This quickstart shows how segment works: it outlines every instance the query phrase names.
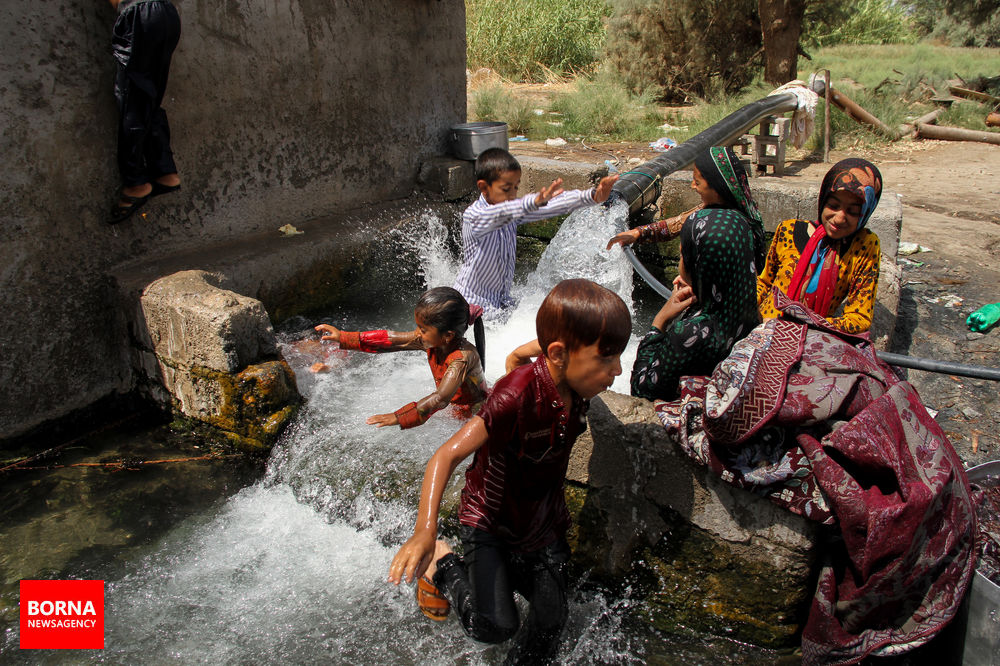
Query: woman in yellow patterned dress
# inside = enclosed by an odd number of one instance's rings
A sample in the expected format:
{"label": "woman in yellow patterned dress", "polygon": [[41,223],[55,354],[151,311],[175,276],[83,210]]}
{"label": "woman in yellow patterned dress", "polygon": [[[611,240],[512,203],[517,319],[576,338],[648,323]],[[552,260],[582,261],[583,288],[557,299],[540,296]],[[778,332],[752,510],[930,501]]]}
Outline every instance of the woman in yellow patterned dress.
{"label": "woman in yellow patterned dress", "polygon": [[774,305],[772,289],[776,288],[829,321],[832,327],[847,333],[861,333],[870,330],[879,274],[880,246],[878,236],[864,227],[878,204],[882,188],[882,178],[878,169],[868,161],[850,157],[835,164],[823,179],[819,197],[819,219],[815,221],[792,219],[783,221],[777,229],[766,258],[764,268],[757,279],[757,299],[761,317],[767,319],[781,315]]}

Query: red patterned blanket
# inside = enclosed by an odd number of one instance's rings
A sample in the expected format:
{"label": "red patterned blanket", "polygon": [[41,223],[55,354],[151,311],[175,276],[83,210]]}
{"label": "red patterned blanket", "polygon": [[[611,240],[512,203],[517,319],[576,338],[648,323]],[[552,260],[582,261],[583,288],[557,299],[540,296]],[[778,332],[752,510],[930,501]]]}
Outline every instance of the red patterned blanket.
{"label": "red patterned blanket", "polygon": [[901,380],[878,357],[867,338],[840,333],[800,304],[780,298],[784,318],[766,321],[740,342],[710,377],[684,378],[680,400],[655,405],[670,437],[692,457],[729,483],[767,497],[794,512],[834,527],[830,543],[822,549],[819,581],[802,638],[803,664],[854,664],[869,655],[883,656],[905,652],[926,642],[955,616],[974,571],[975,509],[961,460],[910,384]]}

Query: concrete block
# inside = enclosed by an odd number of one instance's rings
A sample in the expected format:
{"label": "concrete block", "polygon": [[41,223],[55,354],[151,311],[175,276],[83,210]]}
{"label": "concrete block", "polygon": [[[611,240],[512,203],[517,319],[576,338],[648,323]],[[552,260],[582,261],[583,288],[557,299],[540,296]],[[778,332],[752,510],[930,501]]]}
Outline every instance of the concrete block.
{"label": "concrete block", "polygon": [[276,355],[277,347],[274,332],[265,309],[260,301],[211,285],[211,274],[202,271],[182,271],[154,281],[142,292],[141,305],[150,339],[157,356],[175,365],[203,367],[223,372],[236,372],[264,357]]}
{"label": "concrete block", "polygon": [[421,187],[430,192],[441,195],[447,201],[452,201],[460,199],[475,191],[476,187],[474,172],[474,162],[439,156],[431,158],[421,164],[418,181]]}
{"label": "concrete block", "polygon": [[640,575],[644,566],[660,581],[648,596],[655,624],[667,626],[682,624],[704,628],[732,627],[734,638],[772,646],[790,644],[801,621],[804,601],[810,596],[818,526],[760,497],[724,483],[706,468],[696,464],[668,438],[649,401],[606,391],[592,401],[588,419],[589,427],[574,447],[567,478],[584,487],[584,498],[575,517],[574,557],[598,576],[612,580]]}
{"label": "concrete block", "polygon": [[[136,349],[134,361],[147,380],[146,392],[155,399],[170,401],[183,415],[212,425],[240,447],[252,450],[268,449],[292,417],[300,399],[293,372],[283,360],[278,359],[275,336],[266,311],[260,301],[225,290],[212,283],[220,277],[204,271],[189,270],[172,274],[151,283],[143,292],[140,305],[151,350]],[[137,329],[142,327],[140,322],[133,322]],[[137,343],[144,338],[136,335]]]}
{"label": "concrete block", "polygon": [[522,168],[522,175],[519,193],[522,196],[533,192],[537,192],[557,178],[563,178],[563,188],[567,190],[576,189],[585,189],[593,187],[608,173],[607,167],[602,164],[598,165],[578,162],[557,160],[547,158],[527,156],[516,156]]}

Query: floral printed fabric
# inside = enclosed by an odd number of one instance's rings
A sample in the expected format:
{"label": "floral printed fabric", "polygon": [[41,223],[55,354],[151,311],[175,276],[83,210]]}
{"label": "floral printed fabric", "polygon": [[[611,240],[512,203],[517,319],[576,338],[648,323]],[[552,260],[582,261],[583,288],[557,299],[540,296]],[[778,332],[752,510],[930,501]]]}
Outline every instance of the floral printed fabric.
{"label": "floral printed fabric", "polygon": [[[860,333],[870,330],[880,271],[880,244],[877,234],[867,229],[863,229],[851,237],[850,243],[841,248],[836,257],[839,268],[827,320],[831,327],[847,333]],[[780,223],[772,240],[763,269],[757,280],[757,296],[760,313],[764,319],[777,317],[779,312],[774,305],[771,289],[776,288],[788,294],[794,270],[802,255],[810,236],[809,221],[790,219]]]}
{"label": "floral printed fabric", "polygon": [[803,664],[856,663],[869,655],[883,656],[905,652],[926,642],[955,616],[973,574],[975,521],[971,492],[960,459],[909,383],[900,380],[876,356],[867,339],[838,333],[812,312],[779,294],[777,299],[784,318],[764,322],[739,343],[711,377],[684,378],[680,401],[656,404],[658,413],[671,438],[698,462],[709,467],[726,482],[766,497],[794,512],[839,529],[839,536],[822,549],[819,581],[802,638]]}

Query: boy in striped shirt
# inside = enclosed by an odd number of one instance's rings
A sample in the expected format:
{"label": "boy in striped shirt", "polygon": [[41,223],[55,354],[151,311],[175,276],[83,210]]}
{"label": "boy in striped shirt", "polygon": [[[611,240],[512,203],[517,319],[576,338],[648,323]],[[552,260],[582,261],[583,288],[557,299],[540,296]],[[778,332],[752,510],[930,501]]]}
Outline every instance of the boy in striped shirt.
{"label": "boy in striped shirt", "polygon": [[454,286],[470,304],[481,305],[487,315],[493,315],[515,304],[510,292],[513,284],[516,250],[516,229],[519,225],[565,214],[582,207],[595,205],[606,201],[618,176],[609,176],[602,179],[595,189],[563,191],[561,179],[557,179],[537,193],[517,198],[522,169],[512,154],[502,148],[490,148],[480,153],[475,164],[475,174],[481,197],[464,212],[462,230],[462,261]]}

